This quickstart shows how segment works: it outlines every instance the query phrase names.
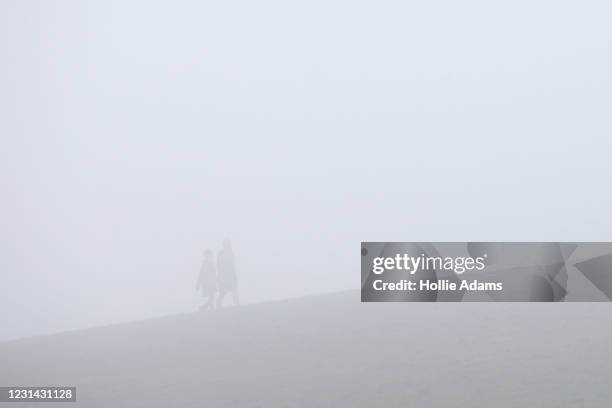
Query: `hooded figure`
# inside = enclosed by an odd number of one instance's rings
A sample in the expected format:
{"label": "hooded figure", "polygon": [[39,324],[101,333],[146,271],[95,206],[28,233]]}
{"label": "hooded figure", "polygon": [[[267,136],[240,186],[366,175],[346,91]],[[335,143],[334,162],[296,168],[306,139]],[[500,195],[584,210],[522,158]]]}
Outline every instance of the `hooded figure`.
{"label": "hooded figure", "polygon": [[207,301],[201,308],[201,310],[212,309],[214,308],[214,301],[215,295],[218,289],[217,286],[217,275],[212,251],[207,249],[204,253],[204,258],[201,266],[196,285],[196,291],[201,291],[202,295]]}
{"label": "hooded figure", "polygon": [[217,307],[221,306],[225,295],[231,291],[234,305],[238,305],[239,301],[234,256],[230,240],[225,240],[223,244],[223,248],[218,252],[217,259],[218,277],[220,294],[217,300]]}

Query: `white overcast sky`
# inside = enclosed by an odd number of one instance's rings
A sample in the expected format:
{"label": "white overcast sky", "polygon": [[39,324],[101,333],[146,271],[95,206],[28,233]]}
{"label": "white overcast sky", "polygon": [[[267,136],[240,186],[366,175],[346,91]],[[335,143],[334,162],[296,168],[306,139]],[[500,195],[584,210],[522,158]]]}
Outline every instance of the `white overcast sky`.
{"label": "white overcast sky", "polygon": [[218,250],[224,237],[234,241],[242,299],[248,303],[359,287],[359,241],[522,240],[612,240],[611,149],[612,121],[612,4],[608,1],[338,1],[39,1],[1,1],[0,7],[0,340],[194,310],[201,302],[193,288],[204,248]]}

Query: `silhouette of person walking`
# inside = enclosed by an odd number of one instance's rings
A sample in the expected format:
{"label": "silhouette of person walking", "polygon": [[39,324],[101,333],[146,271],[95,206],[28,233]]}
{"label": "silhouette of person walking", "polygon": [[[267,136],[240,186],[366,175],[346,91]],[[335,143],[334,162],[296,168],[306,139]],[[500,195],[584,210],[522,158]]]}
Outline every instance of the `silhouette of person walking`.
{"label": "silhouette of person walking", "polygon": [[227,239],[223,242],[223,247],[219,252],[217,256],[218,279],[219,283],[219,296],[217,299],[217,307],[221,307],[224,298],[227,293],[231,291],[234,305],[239,305],[239,300],[234,255],[231,245],[231,241]]}
{"label": "silhouette of person walking", "polygon": [[201,291],[203,298],[208,300],[201,306],[200,310],[214,309],[215,303],[215,295],[218,289],[217,284],[217,272],[215,266],[213,252],[207,249],[204,253],[204,258],[201,266],[196,285],[196,291]]}

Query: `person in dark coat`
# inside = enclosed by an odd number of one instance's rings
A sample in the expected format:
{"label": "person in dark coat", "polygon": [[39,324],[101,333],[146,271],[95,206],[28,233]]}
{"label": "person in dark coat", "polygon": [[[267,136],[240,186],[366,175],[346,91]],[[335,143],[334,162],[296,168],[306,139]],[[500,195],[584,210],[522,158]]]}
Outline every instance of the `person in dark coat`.
{"label": "person in dark coat", "polygon": [[207,249],[204,253],[204,258],[201,266],[196,285],[196,291],[201,291],[202,296],[207,300],[201,307],[200,310],[214,309],[215,301],[215,296],[218,290],[217,281],[217,273],[214,260],[213,252]]}
{"label": "person in dark coat", "polygon": [[217,307],[221,307],[224,298],[227,293],[231,293],[232,295],[234,305],[238,305],[239,301],[237,279],[235,267],[235,263],[234,254],[232,249],[230,240],[224,240],[223,247],[218,253],[217,258],[218,277],[219,285],[219,296],[217,299]]}

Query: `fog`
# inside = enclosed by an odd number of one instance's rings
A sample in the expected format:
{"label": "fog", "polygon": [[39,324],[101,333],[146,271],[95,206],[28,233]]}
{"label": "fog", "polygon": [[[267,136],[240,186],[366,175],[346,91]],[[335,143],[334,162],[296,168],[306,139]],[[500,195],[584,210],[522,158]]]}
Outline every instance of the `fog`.
{"label": "fog", "polygon": [[428,3],[321,1],[303,2],[135,2],[11,1],[0,4],[0,297],[0,341],[22,337],[196,310],[201,301],[194,288],[204,249],[219,250],[224,239],[232,239],[242,303],[250,303],[360,287],[360,241],[453,241],[486,240],[553,241],[610,240],[612,230],[610,180],[612,65],[612,5],[603,1],[515,1],[510,3],[433,1]]}

